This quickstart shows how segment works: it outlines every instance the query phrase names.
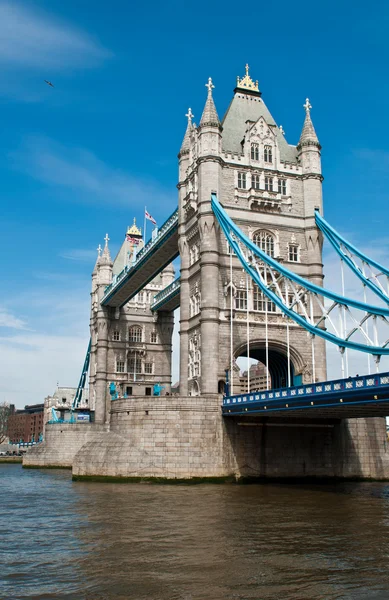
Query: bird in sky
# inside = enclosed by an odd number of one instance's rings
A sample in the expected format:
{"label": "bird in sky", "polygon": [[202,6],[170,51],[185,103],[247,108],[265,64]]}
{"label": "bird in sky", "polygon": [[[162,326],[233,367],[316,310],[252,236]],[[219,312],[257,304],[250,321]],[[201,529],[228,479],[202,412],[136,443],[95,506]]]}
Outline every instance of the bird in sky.
{"label": "bird in sky", "polygon": [[54,88],[54,86],[50,81],[46,80],[44,80],[47,85],[49,85],[49,86]]}

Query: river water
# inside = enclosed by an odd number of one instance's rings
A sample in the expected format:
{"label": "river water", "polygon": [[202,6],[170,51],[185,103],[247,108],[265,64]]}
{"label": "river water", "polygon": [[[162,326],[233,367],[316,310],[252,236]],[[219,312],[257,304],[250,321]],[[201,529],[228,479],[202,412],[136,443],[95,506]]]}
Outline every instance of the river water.
{"label": "river water", "polygon": [[57,470],[23,470],[20,465],[0,464],[0,599],[5,600],[60,600],[65,599],[84,600],[240,600],[389,599],[389,483],[349,483],[323,486],[295,485],[167,485],[94,483],[72,482],[70,472]]}

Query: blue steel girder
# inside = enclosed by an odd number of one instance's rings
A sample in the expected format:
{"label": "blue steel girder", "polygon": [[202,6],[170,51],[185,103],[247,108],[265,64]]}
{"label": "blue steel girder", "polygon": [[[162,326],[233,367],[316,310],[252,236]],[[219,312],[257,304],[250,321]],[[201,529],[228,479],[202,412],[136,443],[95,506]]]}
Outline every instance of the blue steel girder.
{"label": "blue steel girder", "polygon": [[282,416],[295,417],[308,416],[326,418],[331,417],[342,418],[380,416],[385,416],[389,414],[389,372],[379,374],[358,376],[352,378],[308,384],[275,390],[259,391],[231,396],[223,398],[222,411],[223,416],[229,417],[238,416]]}
{"label": "blue steel girder", "polygon": [[[229,243],[242,265],[264,296],[268,297],[282,314],[304,328],[312,336],[319,336],[343,349],[347,348],[372,354],[378,357],[389,354],[389,338],[388,333],[379,343],[377,321],[389,328],[389,308],[372,305],[339,295],[315,284],[287,268],[263,251],[248,238],[231,219],[218,201],[215,194],[212,194],[212,209]],[[368,319],[372,321],[374,340],[367,331]],[[336,311],[340,312],[340,323],[338,326],[333,318]],[[331,302],[330,306],[326,307],[323,299]],[[351,310],[357,311],[356,317]],[[292,301],[288,300],[292,294]]]}
{"label": "blue steel girder", "polygon": [[178,256],[178,209],[169,218],[160,229],[155,239],[150,241],[139,253],[134,265],[126,267],[107,288],[101,302],[102,306],[121,307],[125,304],[147,285],[151,281],[167,266]]}
{"label": "blue steel girder", "polygon": [[[366,286],[371,290],[382,300],[386,303],[389,303],[388,289],[384,288],[379,279],[380,276],[385,276],[388,284],[389,280],[389,270],[366,255],[340,235],[316,210],[315,217],[316,224],[344,262],[362,282]],[[365,270],[370,272],[370,275],[366,275]]]}
{"label": "blue steel girder", "polygon": [[170,311],[174,310],[180,306],[180,279],[179,277],[169,285],[154,296],[153,302],[151,305],[151,310],[154,311],[162,310],[163,311]]}

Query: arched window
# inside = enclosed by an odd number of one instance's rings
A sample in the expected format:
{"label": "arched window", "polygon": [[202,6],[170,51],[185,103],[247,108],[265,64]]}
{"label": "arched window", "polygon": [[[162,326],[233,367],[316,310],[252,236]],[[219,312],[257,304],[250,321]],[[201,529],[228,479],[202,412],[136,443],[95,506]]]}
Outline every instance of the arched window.
{"label": "arched window", "polygon": [[129,328],[128,336],[128,340],[131,342],[141,342],[142,340],[142,329],[140,326],[134,325]]}
{"label": "arched window", "polygon": [[275,240],[273,235],[269,231],[261,230],[256,232],[253,236],[253,241],[258,247],[269,255],[269,256],[274,257],[275,255]]}
{"label": "arched window", "polygon": [[264,148],[264,161],[268,163],[272,163],[273,162],[272,159],[273,158],[272,153],[272,147],[269,145],[265,145]]}
{"label": "arched window", "polygon": [[257,161],[259,160],[259,145],[256,143],[252,143],[251,146],[251,159]]}

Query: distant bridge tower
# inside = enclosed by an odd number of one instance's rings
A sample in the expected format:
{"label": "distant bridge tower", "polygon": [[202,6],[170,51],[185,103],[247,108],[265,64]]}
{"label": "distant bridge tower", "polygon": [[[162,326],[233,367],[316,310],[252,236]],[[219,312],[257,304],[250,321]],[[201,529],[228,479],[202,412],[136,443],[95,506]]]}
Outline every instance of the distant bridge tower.
{"label": "distant bridge tower", "polygon": [[92,274],[91,315],[90,323],[91,339],[90,374],[89,382],[91,406],[95,408],[95,420],[99,423],[108,422],[111,407],[108,387],[112,381],[115,385],[119,396],[152,396],[154,384],[159,383],[163,386],[164,393],[171,391],[171,372],[172,338],[174,320],[173,311],[164,311],[152,312],[150,307],[156,294],[169,285],[174,279],[174,269],[171,264],[133,297],[122,306],[116,308],[101,305],[101,300],[107,287],[125,268],[130,266],[144,243],[141,233],[135,223],[127,230],[123,243],[114,261],[111,258],[108,245],[109,237],[105,236],[105,246],[102,253],[99,246],[97,261]]}
{"label": "distant bridge tower", "polygon": [[286,320],[246,277],[236,257],[231,258],[226,240],[215,223],[210,201],[212,191],[216,192],[220,201],[231,217],[250,238],[265,251],[316,284],[322,285],[322,237],[315,224],[314,209],[322,210],[322,180],[319,143],[310,116],[311,105],[307,99],[304,107],[307,114],[298,146],[288,144],[282,127],[278,127],[262,99],[258,84],[251,79],[246,64],[246,75],[238,79],[233,98],[222,121],[219,120],[212,93],[214,87],[211,78],[207,84],[207,98],[199,126],[194,125],[192,110],[187,111],[188,124],[179,154],[179,245],[181,261],[180,338],[180,394],[185,395],[213,394],[223,389],[226,370],[232,371],[237,387],[235,360],[240,356],[248,356],[268,365],[272,387],[288,386],[288,377],[294,383],[326,379],[325,345],[321,339],[312,340],[303,329]]}

